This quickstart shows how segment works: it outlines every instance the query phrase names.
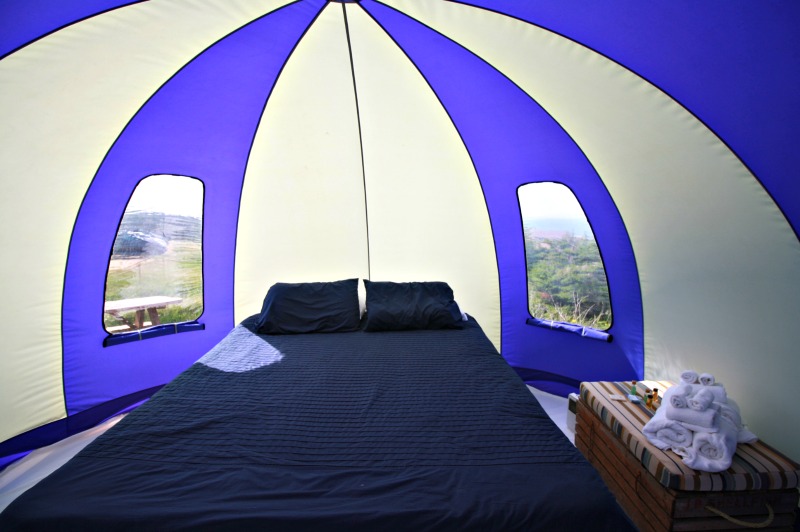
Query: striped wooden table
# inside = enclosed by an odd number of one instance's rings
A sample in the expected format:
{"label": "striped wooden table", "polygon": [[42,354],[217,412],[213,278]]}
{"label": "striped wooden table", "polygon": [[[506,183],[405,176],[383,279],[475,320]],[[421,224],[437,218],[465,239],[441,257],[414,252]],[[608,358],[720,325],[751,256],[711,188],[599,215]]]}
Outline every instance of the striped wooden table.
{"label": "striped wooden table", "polygon": [[[623,382],[582,382],[577,419],[576,444],[598,470],[636,524],[643,530],[699,530],[746,529],[738,521],[762,524],[761,530],[791,530],[798,499],[797,487],[800,483],[800,465],[762,441],[751,444],[739,444],[732,465],[727,471],[716,473],[696,471],[683,464],[681,457],[669,451],[663,451],[649,443],[642,433],[642,428],[654,413],[643,404],[612,400],[611,395],[626,395],[631,387],[631,381]],[[647,381],[637,384],[639,395],[644,396],[651,386],[657,386],[662,394],[673,383],[666,381]],[[715,510],[723,512],[728,518],[720,517]]]}

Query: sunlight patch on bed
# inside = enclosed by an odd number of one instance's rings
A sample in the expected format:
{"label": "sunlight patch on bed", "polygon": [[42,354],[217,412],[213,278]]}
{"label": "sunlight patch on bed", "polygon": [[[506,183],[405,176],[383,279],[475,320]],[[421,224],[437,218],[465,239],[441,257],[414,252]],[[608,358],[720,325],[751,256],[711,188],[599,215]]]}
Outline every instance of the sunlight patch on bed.
{"label": "sunlight patch on bed", "polygon": [[241,373],[279,362],[283,358],[283,354],[269,343],[243,326],[238,325],[229,335],[202,357],[197,362],[212,368],[227,372]]}

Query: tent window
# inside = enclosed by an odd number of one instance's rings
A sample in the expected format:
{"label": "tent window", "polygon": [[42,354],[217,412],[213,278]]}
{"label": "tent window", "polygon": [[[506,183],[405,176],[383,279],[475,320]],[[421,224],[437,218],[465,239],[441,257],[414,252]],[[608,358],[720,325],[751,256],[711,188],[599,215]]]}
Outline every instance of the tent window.
{"label": "tent window", "polygon": [[142,339],[144,330],[150,331],[144,336],[159,336],[152,329],[161,329],[167,332],[180,332],[177,325],[196,320],[203,311],[202,245],[203,183],[195,178],[171,175],[152,175],[139,182],[129,201],[120,223],[109,263],[105,290],[104,323],[106,331],[115,336],[129,336],[133,339]]}
{"label": "tent window", "polygon": [[572,324],[601,331],[608,330],[613,322],[606,273],[593,232],[585,214],[576,197],[568,187],[559,183],[544,182],[525,184],[517,189],[524,234],[526,258],[529,313],[539,322],[545,320],[559,324]]}

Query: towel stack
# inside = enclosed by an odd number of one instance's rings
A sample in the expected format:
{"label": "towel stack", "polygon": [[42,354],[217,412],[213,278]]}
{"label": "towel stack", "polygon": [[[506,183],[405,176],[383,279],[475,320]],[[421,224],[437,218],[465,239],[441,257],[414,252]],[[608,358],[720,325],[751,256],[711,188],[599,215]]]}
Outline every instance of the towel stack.
{"label": "towel stack", "polygon": [[738,443],[751,443],[757,440],[756,436],[743,425],[738,405],[728,397],[723,385],[716,382],[713,375],[689,370],[681,373],[681,382],[666,390],[662,399],[662,406],[644,427],[643,432],[650,442],[660,449],[671,450],[682,457],[685,464],[694,469],[712,472],[720,472],[729,468]]}

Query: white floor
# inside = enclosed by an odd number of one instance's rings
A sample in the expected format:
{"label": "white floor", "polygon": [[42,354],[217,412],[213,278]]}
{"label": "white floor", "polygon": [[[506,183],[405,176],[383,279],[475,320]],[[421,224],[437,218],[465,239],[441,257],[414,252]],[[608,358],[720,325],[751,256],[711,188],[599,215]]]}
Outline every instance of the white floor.
{"label": "white floor", "polygon": [[574,431],[569,428],[567,420],[568,416],[568,399],[566,398],[550,394],[532,387],[528,386],[529,389],[538,400],[548,415],[556,424],[574,445]]}
{"label": "white floor", "polygon": [[22,459],[13,463],[0,473],[0,512],[18,496],[57,469],[92,441],[119,421],[125,415],[123,414],[90,429],[67,438],[51,445],[35,450]]}
{"label": "white floor", "polygon": [[[96,438],[120,420],[125,415],[120,415],[105,422],[98,426],[65,439],[52,445],[35,450],[24,458],[12,464],[0,473],[0,512],[4,509],[18,496],[64,464],[74,455]],[[574,433],[567,427],[568,399],[547,393],[529,386],[530,390],[539,401],[547,413],[570,440],[574,445]]]}

